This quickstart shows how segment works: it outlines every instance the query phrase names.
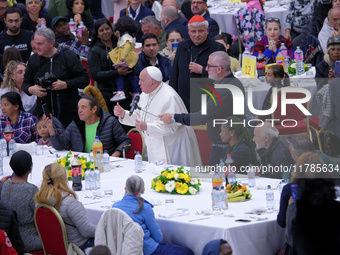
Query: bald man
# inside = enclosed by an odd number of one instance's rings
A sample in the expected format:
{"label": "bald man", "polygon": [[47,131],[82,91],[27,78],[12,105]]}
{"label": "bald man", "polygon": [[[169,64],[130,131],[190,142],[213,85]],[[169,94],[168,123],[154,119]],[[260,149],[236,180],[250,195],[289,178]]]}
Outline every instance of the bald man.
{"label": "bald man", "polygon": [[179,17],[177,10],[174,6],[165,6],[167,7],[163,7],[160,18],[161,24],[166,33],[167,32],[171,31],[169,30],[175,29],[179,30],[181,32],[184,39],[188,39],[189,38],[188,31],[188,27],[182,23],[180,22]]}
{"label": "bald man", "polygon": [[274,171],[267,172],[262,172],[261,176],[272,178],[277,178],[282,179],[283,171],[281,171],[285,166],[287,171],[288,171],[291,166],[295,164],[294,160],[291,156],[289,149],[279,138],[279,132],[276,128],[272,126],[272,123],[266,122],[261,127],[261,123],[255,127],[253,140],[256,145],[256,149],[260,157],[261,161],[261,165],[267,167],[277,167],[274,169],[281,169],[280,171],[272,172]]}
{"label": "bald man", "polygon": [[167,6],[171,6],[175,7],[178,13],[179,17],[179,22],[180,22],[186,26],[187,26],[188,22],[188,21],[184,14],[181,12],[180,7],[177,1],[175,0],[164,0],[162,4],[162,6],[163,8]]}
{"label": "bald man", "polygon": [[[119,117],[119,121],[123,124],[131,126],[136,126],[137,130],[144,133],[148,157],[148,161],[159,161],[168,164],[173,164],[187,166],[201,166],[201,160],[196,137],[191,127],[184,126],[178,123],[171,125],[165,124],[157,117],[136,109],[130,117],[129,112],[125,110],[117,103],[114,109],[115,116]],[[187,112],[184,103],[176,92],[168,85],[162,81],[162,73],[157,67],[149,66],[142,70],[139,77],[140,79],[139,84],[142,91],[138,105],[143,109],[157,116],[163,113],[170,112],[180,113]]]}

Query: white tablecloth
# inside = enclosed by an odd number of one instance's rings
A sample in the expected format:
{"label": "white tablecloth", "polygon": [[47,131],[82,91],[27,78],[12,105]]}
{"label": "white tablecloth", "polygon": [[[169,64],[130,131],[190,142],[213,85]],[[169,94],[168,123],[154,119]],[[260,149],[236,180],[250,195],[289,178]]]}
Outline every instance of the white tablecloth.
{"label": "white tablecloth", "polygon": [[[233,15],[240,9],[238,8],[224,7],[221,7],[217,8],[209,8],[209,10],[211,17],[217,21],[222,32],[226,32],[232,34],[233,34],[233,25],[234,27],[233,19]],[[286,17],[288,14],[288,7],[286,6],[280,6],[276,7],[265,7],[265,18],[273,17],[280,18],[281,24],[281,30],[283,34],[286,28],[285,26],[284,28],[284,21]]]}
{"label": "white tablecloth", "polygon": [[[171,195],[159,193],[151,189],[151,179],[155,177],[166,165],[156,166],[147,162],[143,162],[143,166],[147,170],[139,175],[145,180],[145,191],[144,198],[155,204],[162,204],[153,208],[156,216],[157,221],[164,235],[164,242],[168,242],[188,247],[193,250],[196,254],[201,254],[203,247],[209,240],[221,238],[228,240],[232,247],[235,255],[242,255],[246,254],[259,255],[271,255],[284,245],[284,230],[279,227],[276,221],[277,212],[279,205],[279,195],[278,190],[274,190],[275,196],[275,207],[276,211],[273,213],[265,213],[260,217],[267,217],[267,220],[259,221],[254,221],[247,223],[237,222],[234,220],[250,216],[244,213],[245,211],[255,207],[265,207],[265,194],[264,190],[250,189],[253,195],[252,199],[245,202],[233,203],[229,203],[229,209],[222,215],[212,215],[208,216],[200,215],[195,215],[196,211],[207,210],[211,208],[211,201],[210,197],[211,187],[211,179],[202,180],[202,190],[194,196]],[[114,202],[119,200],[123,197],[125,182],[128,177],[134,174],[134,161],[117,158],[111,158],[111,172],[101,173],[101,188],[98,192],[104,194],[104,190],[113,190],[113,195],[107,195],[98,199],[86,198],[86,196],[92,196],[92,191],[84,190],[85,184],[83,181],[83,190],[75,193],[86,208],[87,214],[93,223],[97,223],[104,211],[111,207]],[[41,173],[45,165],[54,162],[55,158],[55,153],[42,156],[33,156],[34,161],[32,175],[28,181],[40,187],[42,177]],[[177,208],[187,208],[189,215],[167,219],[163,219],[158,216],[161,214],[167,214],[170,212],[177,212]],[[275,188],[278,184],[278,180],[258,178],[256,183],[262,185],[271,184]],[[4,160],[4,176],[13,173],[8,165],[9,159],[7,156]],[[165,205],[165,199],[174,199],[174,204],[171,209]],[[66,152],[56,152],[62,156],[66,156]],[[204,218],[205,219],[196,221],[195,220]]]}

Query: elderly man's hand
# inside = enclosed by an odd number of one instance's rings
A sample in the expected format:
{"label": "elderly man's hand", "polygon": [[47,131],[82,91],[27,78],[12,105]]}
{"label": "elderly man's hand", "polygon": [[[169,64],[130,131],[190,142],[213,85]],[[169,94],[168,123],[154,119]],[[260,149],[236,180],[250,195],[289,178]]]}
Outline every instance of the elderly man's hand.
{"label": "elderly man's hand", "polygon": [[162,121],[166,124],[172,124],[171,118],[172,120],[172,114],[168,113],[163,114],[159,115],[161,121]]}
{"label": "elderly man's hand", "polygon": [[136,129],[140,132],[144,132],[143,131],[147,130],[147,123],[143,121],[140,121],[136,120],[135,127],[136,125]]}
{"label": "elderly man's hand", "polygon": [[58,80],[52,84],[52,90],[62,90],[67,88],[67,83],[64,81]]}
{"label": "elderly man's hand", "polygon": [[328,78],[335,78],[335,74],[333,69],[331,68],[329,71]]}
{"label": "elderly man's hand", "polygon": [[340,36],[339,32],[336,30],[335,29],[331,36],[333,37],[334,36]]}
{"label": "elderly man's hand", "polygon": [[203,66],[200,65],[196,63],[192,62],[190,62],[189,65],[189,70],[194,73],[201,74],[202,74]]}
{"label": "elderly man's hand", "polygon": [[124,118],[125,116],[125,110],[120,106],[118,102],[117,103],[114,108],[114,115],[117,117]]}
{"label": "elderly man's hand", "polygon": [[38,97],[43,97],[47,96],[47,94],[46,89],[41,87],[42,86],[36,85],[29,87],[28,92],[33,95],[36,95]]}

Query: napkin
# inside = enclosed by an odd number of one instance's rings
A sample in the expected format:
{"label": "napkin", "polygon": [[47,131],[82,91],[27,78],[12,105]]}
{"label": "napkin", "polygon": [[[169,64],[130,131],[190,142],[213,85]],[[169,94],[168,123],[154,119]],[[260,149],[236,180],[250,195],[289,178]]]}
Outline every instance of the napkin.
{"label": "napkin", "polygon": [[36,142],[32,142],[32,143],[25,144],[17,143],[16,145],[16,149],[17,151],[22,150],[23,150],[31,154],[35,154],[36,150],[36,146],[37,146]]}
{"label": "napkin", "polygon": [[266,1],[265,3],[265,7],[274,7],[279,5],[278,2],[279,1],[273,0],[269,1]]}
{"label": "napkin", "polygon": [[160,218],[168,219],[176,217],[182,217],[180,216],[190,215],[190,212],[187,210],[175,211],[171,210],[169,211],[163,212],[158,215]]}
{"label": "napkin", "polygon": [[274,190],[279,188],[280,180],[274,180],[270,181],[267,181],[266,184],[260,184],[255,187],[256,190],[266,190],[268,185],[271,185],[271,189],[273,189]]}
{"label": "napkin", "polygon": [[268,211],[267,210],[265,207],[261,207],[257,206],[258,207],[247,208],[245,211],[246,214],[255,214],[259,215]]}

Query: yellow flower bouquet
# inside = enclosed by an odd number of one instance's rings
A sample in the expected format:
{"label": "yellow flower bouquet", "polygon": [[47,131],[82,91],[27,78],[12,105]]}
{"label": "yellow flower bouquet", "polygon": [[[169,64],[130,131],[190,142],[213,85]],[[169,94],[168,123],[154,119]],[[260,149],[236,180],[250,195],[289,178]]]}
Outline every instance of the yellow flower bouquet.
{"label": "yellow flower bouquet", "polygon": [[157,176],[156,178],[152,179],[151,184],[152,184],[151,188],[157,192],[174,194],[189,195],[195,195],[200,189],[201,182],[199,178],[191,178],[189,172],[189,171],[184,172],[184,168],[183,166],[173,170],[167,169],[161,172],[161,175]]}
{"label": "yellow flower bouquet", "polygon": [[[74,157],[74,156],[71,151],[69,151],[66,156],[55,161],[58,163],[62,165],[65,169],[69,180],[72,180],[71,170],[71,166],[70,164]],[[90,161],[88,161],[86,157],[82,156],[78,156],[78,158],[82,165],[82,179],[84,179],[84,175],[85,171],[87,168],[94,169],[94,162]]]}

